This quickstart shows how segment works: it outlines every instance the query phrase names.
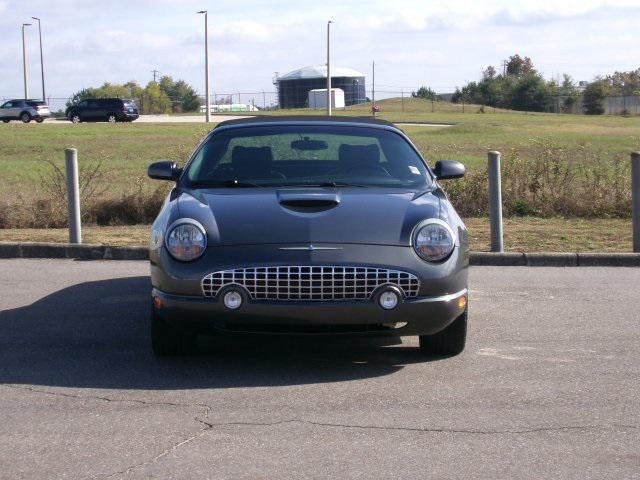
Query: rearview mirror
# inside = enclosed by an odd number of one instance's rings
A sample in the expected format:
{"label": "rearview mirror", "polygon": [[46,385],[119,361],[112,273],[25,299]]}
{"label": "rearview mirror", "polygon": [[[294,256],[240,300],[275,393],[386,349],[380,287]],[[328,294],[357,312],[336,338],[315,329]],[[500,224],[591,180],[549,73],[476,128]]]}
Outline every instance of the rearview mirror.
{"label": "rearview mirror", "polygon": [[160,161],[157,161],[148,166],[148,176],[153,179],[164,180],[170,180],[174,181],[177,180],[182,172],[182,168],[179,168],[175,162],[170,160],[164,160]]}
{"label": "rearview mirror", "polygon": [[295,150],[306,150],[313,151],[324,150],[328,149],[328,145],[326,141],[318,140],[312,140],[307,137],[303,138],[305,139],[300,140],[296,140],[291,142],[291,148]]}
{"label": "rearview mirror", "polygon": [[436,162],[434,170],[435,175],[438,180],[460,178],[464,176],[466,170],[464,165],[458,161],[448,160],[442,160]]}

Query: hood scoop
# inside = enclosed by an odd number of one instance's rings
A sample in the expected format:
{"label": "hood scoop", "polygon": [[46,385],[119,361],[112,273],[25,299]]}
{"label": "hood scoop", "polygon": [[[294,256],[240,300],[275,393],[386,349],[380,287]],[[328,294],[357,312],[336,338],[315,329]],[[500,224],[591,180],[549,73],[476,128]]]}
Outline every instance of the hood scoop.
{"label": "hood scoop", "polygon": [[307,190],[278,190],[277,195],[279,204],[283,207],[290,210],[302,213],[315,213],[320,212],[334,208],[340,203],[340,194],[333,192],[328,192],[320,190],[317,191],[305,189]]}

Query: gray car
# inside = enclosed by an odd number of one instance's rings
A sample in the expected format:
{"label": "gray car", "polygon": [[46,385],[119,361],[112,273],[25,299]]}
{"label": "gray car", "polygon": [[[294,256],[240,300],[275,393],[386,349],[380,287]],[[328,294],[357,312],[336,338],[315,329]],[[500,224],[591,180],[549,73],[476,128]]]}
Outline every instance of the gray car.
{"label": "gray car", "polygon": [[15,99],[6,102],[0,106],[0,118],[5,124],[12,120],[20,120],[25,123],[29,123],[32,119],[39,123],[43,122],[46,118],[50,117],[51,113],[48,105],[44,101],[25,99]]}
{"label": "gray car", "polygon": [[152,290],[151,341],[154,352],[160,355],[182,354],[194,348],[198,333],[419,336],[421,350],[430,355],[456,355],[464,349],[467,324],[468,235],[465,227],[438,181],[463,176],[466,168],[456,161],[438,161],[431,169],[405,134],[391,123],[361,117],[261,117],[223,122],[204,138],[183,169],[170,161],[160,161],[148,166],[149,177],[176,182],[152,227],[150,250]]}

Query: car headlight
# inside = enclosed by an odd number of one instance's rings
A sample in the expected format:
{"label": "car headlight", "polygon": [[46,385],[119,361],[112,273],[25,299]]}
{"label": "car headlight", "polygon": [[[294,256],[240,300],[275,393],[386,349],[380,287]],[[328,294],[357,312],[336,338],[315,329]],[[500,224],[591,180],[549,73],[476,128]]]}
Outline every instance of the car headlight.
{"label": "car headlight", "polygon": [[455,247],[455,234],[449,225],[444,221],[437,219],[430,219],[418,225],[414,234],[413,243],[413,248],[420,257],[426,261],[435,262],[442,260],[449,256]]}
{"label": "car headlight", "polygon": [[205,251],[207,244],[207,236],[203,226],[194,220],[188,219],[180,219],[172,225],[166,238],[166,247],[169,252],[176,260],[185,261],[191,261],[200,257]]}

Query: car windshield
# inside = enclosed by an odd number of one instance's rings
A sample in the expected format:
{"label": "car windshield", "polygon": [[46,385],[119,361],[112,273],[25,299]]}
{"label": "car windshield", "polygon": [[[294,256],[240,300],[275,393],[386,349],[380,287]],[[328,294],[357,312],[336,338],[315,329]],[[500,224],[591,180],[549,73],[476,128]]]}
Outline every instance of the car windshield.
{"label": "car windshield", "polygon": [[340,186],[424,188],[430,184],[430,176],[422,159],[406,139],[393,131],[376,128],[339,125],[318,125],[260,126],[225,129],[213,134],[195,153],[183,179],[186,187],[210,187],[315,186]]}

